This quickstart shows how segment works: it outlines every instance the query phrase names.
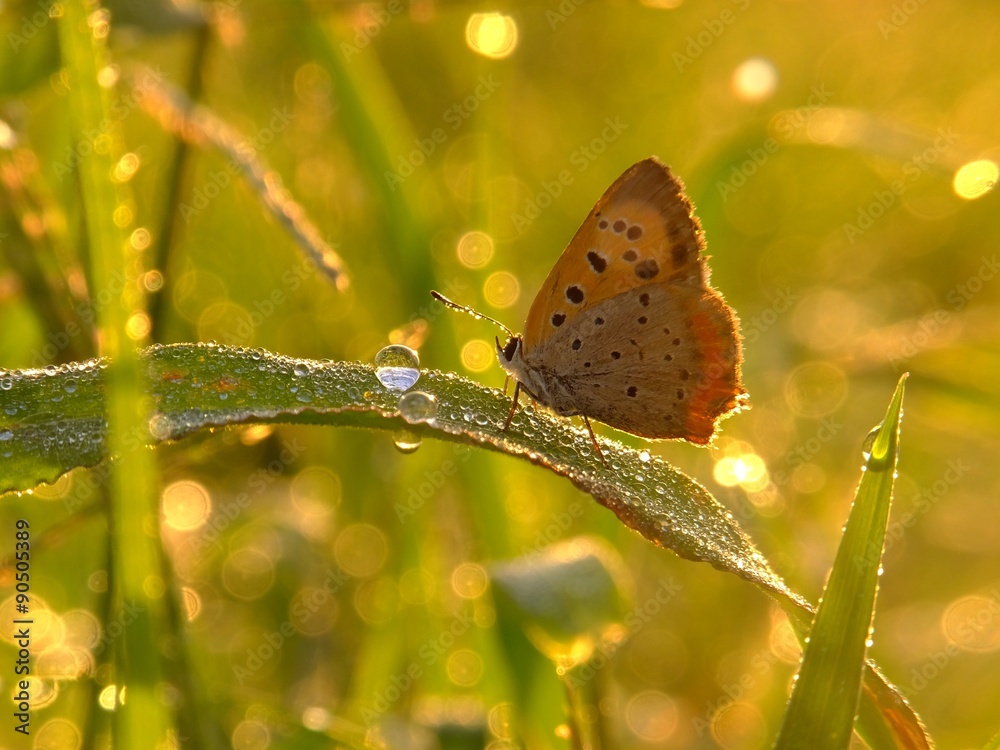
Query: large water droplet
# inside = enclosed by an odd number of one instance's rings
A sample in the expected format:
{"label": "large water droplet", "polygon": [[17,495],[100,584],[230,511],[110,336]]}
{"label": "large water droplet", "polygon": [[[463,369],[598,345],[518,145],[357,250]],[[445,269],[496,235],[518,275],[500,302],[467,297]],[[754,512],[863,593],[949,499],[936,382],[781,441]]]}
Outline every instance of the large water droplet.
{"label": "large water droplet", "polygon": [[391,390],[400,391],[406,391],[416,383],[420,376],[419,369],[419,358],[417,352],[406,346],[394,344],[384,347],[375,355],[374,362],[376,370],[376,375],[382,385]]}
{"label": "large water droplet", "polygon": [[395,433],[393,437],[395,447],[400,452],[406,454],[410,454],[419,449],[422,444],[422,439],[410,430],[404,429]]}
{"label": "large water droplet", "polygon": [[863,441],[862,448],[862,453],[865,461],[869,461],[871,458],[871,454],[875,443],[882,428],[883,424],[881,422],[870,431]]}
{"label": "large water droplet", "polygon": [[437,401],[434,395],[419,391],[412,391],[402,395],[398,402],[397,407],[405,420],[412,424],[431,421],[437,416]]}

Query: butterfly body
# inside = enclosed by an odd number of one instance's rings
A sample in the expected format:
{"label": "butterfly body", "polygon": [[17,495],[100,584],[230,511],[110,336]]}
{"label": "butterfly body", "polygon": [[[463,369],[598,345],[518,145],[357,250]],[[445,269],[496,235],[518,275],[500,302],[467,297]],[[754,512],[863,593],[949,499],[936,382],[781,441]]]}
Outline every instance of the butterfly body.
{"label": "butterfly body", "polygon": [[681,184],[666,166],[651,157],[632,166],[602,196],[553,268],[531,306],[523,333],[497,345],[499,364],[536,400],[564,416],[583,415],[639,436],[657,439],[682,438],[701,445],[711,442],[718,419],[739,408],[747,398],[740,380],[741,352],[736,317],[718,292],[710,286],[702,231]]}
{"label": "butterfly body", "polygon": [[739,410],[748,400],[740,379],[741,347],[736,315],[710,283],[703,233],[680,181],[659,161],[652,157],[634,164],[613,183],[598,201],[552,269],[532,303],[522,335],[514,335],[503,324],[431,292],[442,303],[495,323],[511,334],[502,346],[497,338],[498,363],[517,384],[505,429],[511,424],[522,388],[540,403],[563,416],[582,415],[589,429],[590,417],[626,432],[652,439],[684,439],[703,446],[712,442],[719,420]]}

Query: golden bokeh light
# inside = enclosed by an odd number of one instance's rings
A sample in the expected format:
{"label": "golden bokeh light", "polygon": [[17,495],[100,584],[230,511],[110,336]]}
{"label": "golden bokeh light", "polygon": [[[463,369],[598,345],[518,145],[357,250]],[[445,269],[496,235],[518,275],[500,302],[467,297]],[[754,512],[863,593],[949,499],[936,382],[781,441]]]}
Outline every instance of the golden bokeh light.
{"label": "golden bokeh light", "polygon": [[677,705],[673,698],[659,690],[648,690],[637,693],[629,699],[624,712],[625,722],[632,733],[645,743],[660,744],[667,742],[677,730],[679,721],[679,713]]}
{"label": "golden bokeh light", "polygon": [[733,456],[724,456],[715,463],[713,474],[716,482],[727,487],[733,487],[738,485],[749,491],[758,491],[763,489],[767,484],[769,480],[767,469],[763,459],[754,452],[748,452]]}
{"label": "golden bokeh light", "polygon": [[1000,602],[994,592],[994,596],[974,595],[964,596],[957,599],[948,606],[941,617],[941,630],[950,643],[965,651],[976,653],[988,653],[1000,649]]}
{"label": "golden bokeh light", "polygon": [[812,361],[798,366],[787,376],[785,386],[785,402],[796,415],[809,418],[818,418],[833,413],[847,398],[849,386],[847,376],[842,368],[830,362],[822,361]]}
{"label": "golden bokeh light", "polygon": [[771,97],[776,92],[779,76],[776,68],[770,60],[762,57],[753,57],[741,63],[734,71],[731,82],[731,87],[736,98],[742,101],[754,103],[759,102]]}
{"label": "golden bokeh light", "polygon": [[232,733],[231,740],[233,750],[267,750],[271,743],[269,728],[262,721],[245,720],[237,724]]}
{"label": "golden bokeh light", "polygon": [[497,271],[489,276],[484,283],[483,291],[487,302],[495,308],[509,308],[516,303],[520,295],[520,287],[517,277],[506,271]]}
{"label": "golden bokeh light", "polygon": [[376,527],[369,524],[360,523],[347,526],[338,535],[334,545],[334,555],[338,565],[347,574],[356,577],[367,577],[375,574],[385,564],[388,554],[388,543],[384,533]]}
{"label": "golden bokeh light", "polygon": [[181,587],[181,598],[185,617],[188,622],[195,621],[201,612],[202,606],[202,599],[198,592],[193,588],[188,586]]}
{"label": "golden bokeh light", "polygon": [[486,57],[493,59],[501,59],[509,56],[515,50],[518,40],[518,26],[512,17],[496,12],[475,13],[470,16],[466,26],[466,42],[470,49]]}
{"label": "golden bokeh light", "polygon": [[124,703],[126,696],[126,690],[123,686],[119,695],[116,685],[112,684],[104,687],[101,691],[98,697],[98,703],[105,711],[112,711],[116,709],[118,702]]}
{"label": "golden bokeh light", "polygon": [[126,182],[132,178],[138,170],[140,164],[140,160],[137,154],[131,153],[127,153],[122,156],[113,168],[112,175],[113,179],[118,182]]}
{"label": "golden bokeh light", "polygon": [[446,664],[446,670],[449,678],[454,684],[467,688],[476,685],[482,677],[484,668],[483,658],[475,651],[465,648],[460,648],[449,654]]}
{"label": "golden bokeh light", "polygon": [[726,704],[711,717],[711,735],[722,748],[729,750],[763,746],[770,728],[761,712],[754,704],[744,701],[735,701]]}
{"label": "golden bokeh light", "polygon": [[[138,227],[131,232],[129,239],[129,244],[132,249],[137,250],[144,250],[148,248],[152,242],[152,235],[148,228],[144,227]],[[159,288],[159,286],[153,287],[149,287],[147,281],[147,288]],[[159,273],[150,271],[149,273]]]}
{"label": "golden bokeh light", "polygon": [[80,750],[83,738],[80,728],[72,721],[62,718],[56,718],[46,721],[36,732],[33,747],[38,750]]}
{"label": "golden bokeh light", "polygon": [[126,326],[127,335],[134,341],[138,341],[145,338],[149,333],[151,329],[151,321],[148,315],[144,312],[136,312],[129,317]]}
{"label": "golden bokeh light", "polygon": [[145,289],[149,292],[156,292],[162,288],[164,280],[163,274],[158,270],[150,270],[144,274],[142,282]]}
{"label": "golden bokeh light", "polygon": [[356,587],[354,596],[352,601],[357,614],[362,620],[371,625],[385,625],[398,615],[400,600],[398,586],[387,575],[367,580]]}
{"label": "golden bokeh light", "polygon": [[495,362],[494,347],[489,343],[480,339],[474,339],[467,342],[462,348],[460,357],[463,365],[466,369],[472,372],[482,372],[488,370]]}
{"label": "golden bokeh light", "polygon": [[462,265],[471,269],[477,269],[486,266],[493,258],[495,246],[492,237],[484,232],[474,230],[464,234],[459,238],[456,249],[457,256]]}
{"label": "golden bokeh light", "polygon": [[189,531],[201,527],[208,519],[211,513],[212,503],[208,490],[200,483],[189,480],[181,480],[168,485],[163,491],[161,497],[161,510],[164,523],[172,529],[180,531]]}
{"label": "golden bokeh light", "polygon": [[483,595],[487,589],[488,577],[486,571],[482,566],[474,563],[462,563],[453,570],[451,578],[452,590],[460,597],[466,599],[473,599]]}
{"label": "golden bokeh light", "polygon": [[221,579],[226,590],[235,597],[248,601],[258,599],[268,592],[275,581],[275,571],[273,561],[257,548],[245,548],[232,552],[223,564]]}
{"label": "golden bokeh light", "polygon": [[996,188],[1000,172],[1000,168],[995,162],[988,160],[978,160],[966,164],[959,168],[954,176],[953,185],[954,192],[960,197],[967,200],[972,200],[982,197]]}

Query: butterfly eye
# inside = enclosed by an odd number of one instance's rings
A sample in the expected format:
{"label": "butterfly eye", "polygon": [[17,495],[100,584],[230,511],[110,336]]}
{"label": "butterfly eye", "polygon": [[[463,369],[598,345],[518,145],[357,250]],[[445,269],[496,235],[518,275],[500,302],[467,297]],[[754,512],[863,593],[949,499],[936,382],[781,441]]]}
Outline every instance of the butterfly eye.
{"label": "butterfly eye", "polygon": [[[520,337],[510,337],[507,341],[501,351],[507,362],[511,362],[520,344]],[[498,348],[499,346],[499,340],[498,342]]]}

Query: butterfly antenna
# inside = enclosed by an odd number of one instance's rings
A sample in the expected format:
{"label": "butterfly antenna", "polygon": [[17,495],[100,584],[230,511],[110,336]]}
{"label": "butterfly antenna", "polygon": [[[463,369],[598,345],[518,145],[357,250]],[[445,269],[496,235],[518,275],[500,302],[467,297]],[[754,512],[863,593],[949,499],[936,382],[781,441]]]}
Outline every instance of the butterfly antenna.
{"label": "butterfly antenna", "polygon": [[451,308],[458,311],[467,313],[477,319],[484,319],[496,325],[505,331],[511,338],[515,335],[509,328],[497,320],[481,313],[467,306],[456,303],[450,300],[432,289],[430,294],[447,307]]}

